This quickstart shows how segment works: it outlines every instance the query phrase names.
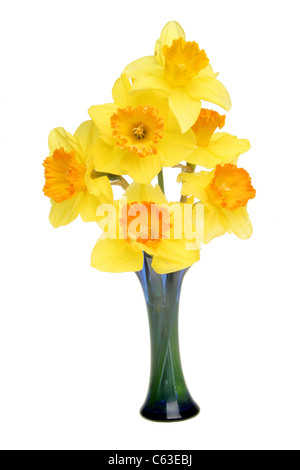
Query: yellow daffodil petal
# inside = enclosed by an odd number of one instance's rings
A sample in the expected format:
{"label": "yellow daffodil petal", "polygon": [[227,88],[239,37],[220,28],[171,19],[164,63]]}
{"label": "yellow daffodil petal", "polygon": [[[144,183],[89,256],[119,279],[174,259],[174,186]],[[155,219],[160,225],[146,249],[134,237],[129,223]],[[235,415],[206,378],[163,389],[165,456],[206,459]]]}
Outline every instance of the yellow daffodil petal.
{"label": "yellow daffodil petal", "polygon": [[157,255],[153,257],[152,265],[153,269],[159,274],[165,274],[178,271],[189,267],[198,261],[199,261],[200,257],[199,250],[188,250],[186,245],[187,241],[185,240],[162,240],[159,245],[157,251]]}
{"label": "yellow daffodil petal", "polygon": [[96,221],[97,219],[97,214],[96,216],[97,209],[101,203],[103,203],[104,201],[101,202],[100,199],[91,194],[87,192],[85,192],[83,198],[83,199],[80,210],[80,215],[83,221],[85,222],[89,222]]}
{"label": "yellow daffodil petal", "polygon": [[101,203],[112,203],[113,201],[113,193],[111,185],[109,181],[108,177],[104,176],[103,177],[93,178],[89,177],[86,181],[88,192],[92,195],[96,197],[101,200]]}
{"label": "yellow daffodil petal", "polygon": [[111,145],[107,143],[101,138],[97,142],[94,146],[92,150],[92,154],[94,161],[95,169],[100,172],[110,173],[114,174],[119,175],[123,174],[121,164],[123,158],[126,153],[125,151],[121,149],[116,145]]}
{"label": "yellow daffodil petal", "polygon": [[153,92],[153,90],[158,91],[168,96],[171,95],[172,91],[171,87],[168,83],[163,77],[152,75],[148,74],[150,75],[144,76],[142,76],[134,80],[134,86],[132,92],[132,93],[139,92],[144,91],[142,92],[148,91]]}
{"label": "yellow daffodil petal", "polygon": [[215,166],[219,163],[230,163],[243,153],[248,152],[251,146],[248,139],[238,139],[237,137],[227,133],[222,132],[214,133],[211,139],[207,148],[215,157],[215,164],[212,166]]}
{"label": "yellow daffodil petal", "polygon": [[197,119],[201,110],[201,102],[196,100],[188,95],[183,87],[173,87],[172,94],[169,98],[169,103],[170,107],[177,119],[181,129],[183,133],[190,129]]}
{"label": "yellow daffodil petal", "polygon": [[50,132],[48,140],[49,149],[51,154],[57,149],[63,148],[67,152],[75,151],[76,158],[80,163],[84,163],[85,161],[84,157],[82,153],[82,149],[76,136],[74,136],[61,127],[57,127]]}
{"label": "yellow daffodil petal", "polygon": [[213,178],[213,172],[207,172],[203,171],[203,172],[193,174],[185,173],[184,172],[179,174],[177,180],[178,183],[183,183],[181,194],[185,196],[190,196],[192,195],[199,199],[202,202],[206,202],[208,198],[206,189],[208,185],[209,185]]}
{"label": "yellow daffodil petal", "polygon": [[218,207],[208,204],[204,208],[204,238],[203,242],[206,244],[210,242],[214,238],[224,235],[226,233],[226,229],[223,224],[221,218],[221,211]]}
{"label": "yellow daffodil petal", "polygon": [[160,159],[158,155],[150,155],[146,157],[142,158],[135,154],[127,151],[122,161],[122,168],[123,174],[127,174],[136,182],[142,184],[149,184],[160,171],[161,169],[161,164]]}
{"label": "yellow daffodil petal", "polygon": [[163,76],[163,72],[164,72],[163,68],[159,63],[154,56],[148,56],[135,60],[125,67],[124,72],[129,78],[135,79],[147,74],[150,74],[159,76]]}
{"label": "yellow daffodil petal", "polygon": [[136,90],[131,96],[134,106],[142,105],[145,106],[150,106],[159,109],[159,116],[164,119],[164,128],[170,127],[174,125],[178,125],[176,121],[173,116],[173,120],[171,123],[172,114],[170,110],[168,98],[167,96],[158,92],[146,90]]}
{"label": "yellow daffodil petal", "polygon": [[58,228],[56,227],[67,225],[77,218],[80,212],[81,207],[84,197],[84,192],[77,193],[72,199],[68,199],[60,203],[56,203],[55,201],[51,200],[52,205],[49,217],[49,219],[54,228]]}
{"label": "yellow daffodil petal", "polygon": [[213,135],[207,147],[198,147],[188,158],[189,163],[201,166],[211,170],[219,164],[230,163],[236,164],[240,155],[250,149],[250,143],[248,139],[241,139],[229,134],[220,132]]}
{"label": "yellow daffodil petal", "polygon": [[155,50],[155,56],[158,62],[163,66],[165,62],[165,57],[162,51],[163,46],[166,45],[169,47],[171,46],[174,39],[181,37],[185,40],[185,33],[183,29],[179,23],[175,21],[169,21],[163,29],[161,33],[160,38],[156,41]]}
{"label": "yellow daffodil petal", "polygon": [[215,78],[207,77],[196,77],[187,84],[185,88],[189,96],[195,99],[203,100],[209,102],[216,104],[220,106],[224,109],[228,111],[231,109],[231,102],[229,94],[227,90],[223,84]]}
{"label": "yellow daffodil petal", "polygon": [[211,65],[209,63],[205,68],[201,70],[197,76],[194,78],[216,78],[218,77],[219,73],[215,73]]}
{"label": "yellow daffodil petal", "polygon": [[89,120],[82,123],[74,133],[74,138],[78,138],[78,143],[81,149],[82,158],[85,162],[88,159],[90,150],[99,138],[99,131],[97,127],[93,121]]}
{"label": "yellow daffodil petal", "polygon": [[174,166],[182,161],[190,161],[189,157],[194,150],[196,146],[195,140],[194,133],[190,130],[184,134],[180,133],[180,129],[176,132],[175,128],[174,130],[165,130],[164,137],[159,144],[159,150],[162,154],[161,159],[162,166],[169,167]]}
{"label": "yellow daffodil petal", "polygon": [[136,249],[125,240],[120,240],[100,239],[96,244],[92,253],[91,266],[101,271],[118,273],[125,272],[132,272],[140,271],[143,267],[143,251]]}
{"label": "yellow daffodil petal", "polygon": [[147,201],[159,204],[165,204],[167,201],[165,196],[159,186],[153,187],[152,185],[144,184],[132,183],[125,192],[125,196],[127,197],[128,203],[139,201]]}
{"label": "yellow daffodil petal", "polygon": [[228,210],[224,208],[220,213],[220,219],[227,233],[234,233],[238,238],[246,240],[250,238],[253,232],[252,226],[246,207],[241,207],[233,211]]}
{"label": "yellow daffodil petal", "polygon": [[95,105],[90,107],[88,111],[90,116],[98,128],[102,136],[112,136],[111,117],[116,112],[119,107],[117,104],[106,104],[102,105]]}
{"label": "yellow daffodil petal", "polygon": [[[216,165],[216,159],[215,155],[210,152],[208,148],[202,147],[198,147],[198,148],[194,150],[188,158],[188,162],[192,164],[197,165],[204,167],[208,169],[214,168]],[[220,161],[217,162],[220,163]]]}
{"label": "yellow daffodil petal", "polygon": [[67,151],[69,152],[75,149],[73,148],[72,144],[74,139],[72,135],[63,128],[61,127],[57,127],[51,131],[49,135],[48,142],[49,148],[51,153],[53,153],[53,151],[62,147]]}
{"label": "yellow daffodil petal", "polygon": [[129,93],[130,93],[132,86],[126,74],[122,73],[120,78],[117,79],[112,90],[112,95],[115,103],[121,106],[127,106],[132,104]]}
{"label": "yellow daffodil petal", "polygon": [[223,235],[226,233],[234,233],[239,239],[249,239],[252,234],[252,226],[246,207],[241,207],[233,211],[216,207],[210,204],[206,204],[204,210],[204,243],[206,244],[215,238]]}

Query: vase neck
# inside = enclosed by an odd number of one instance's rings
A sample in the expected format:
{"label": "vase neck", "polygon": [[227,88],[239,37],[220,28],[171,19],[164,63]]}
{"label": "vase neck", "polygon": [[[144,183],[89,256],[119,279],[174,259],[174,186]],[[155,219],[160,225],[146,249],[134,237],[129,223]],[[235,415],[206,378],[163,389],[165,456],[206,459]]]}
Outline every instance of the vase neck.
{"label": "vase neck", "polygon": [[144,265],[142,270],[136,273],[141,283],[148,309],[151,307],[158,313],[159,311],[164,312],[167,316],[170,312],[170,306],[175,307],[177,304],[177,312],[178,308],[183,279],[188,269],[186,269],[172,273],[162,275],[155,272],[151,265],[153,258],[145,254],[144,259]]}

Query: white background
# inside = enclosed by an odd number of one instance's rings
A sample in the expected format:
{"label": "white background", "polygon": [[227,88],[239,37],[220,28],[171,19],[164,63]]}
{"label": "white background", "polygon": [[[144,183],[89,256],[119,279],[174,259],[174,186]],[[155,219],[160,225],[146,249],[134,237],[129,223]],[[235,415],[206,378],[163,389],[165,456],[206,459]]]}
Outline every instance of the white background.
{"label": "white background", "polygon": [[[110,2],[87,0],[13,1],[1,3],[0,26],[1,62],[1,185],[0,408],[0,449],[300,449],[300,408],[299,229],[300,171],[299,136],[299,1],[264,1],[217,0],[213,2],[185,1],[129,1]],[[203,247],[200,262],[191,269],[185,280],[181,301],[180,336],[183,366],[190,391],[203,410],[196,419],[179,423],[159,424],[144,420],[138,415],[147,391],[150,358],[147,317],[141,289],[134,274],[104,274],[90,268],[90,253],[100,233],[97,224],[85,224],[79,220],[67,227],[54,230],[48,222],[49,200],[42,195],[43,177],[42,161],[48,155],[47,138],[51,128],[62,126],[71,132],[86,118],[89,105],[111,102],[111,88],[126,64],[139,57],[151,54],[162,27],[173,18],[181,23],[189,40],[196,40],[206,51],[214,68],[230,92],[233,104],[225,131],[250,139],[253,149],[239,161],[252,175],[258,197],[248,205],[254,227],[253,239],[245,242],[228,235]],[[180,188],[167,181],[167,189],[172,198]],[[167,176],[173,181],[175,176],[171,169]]]}

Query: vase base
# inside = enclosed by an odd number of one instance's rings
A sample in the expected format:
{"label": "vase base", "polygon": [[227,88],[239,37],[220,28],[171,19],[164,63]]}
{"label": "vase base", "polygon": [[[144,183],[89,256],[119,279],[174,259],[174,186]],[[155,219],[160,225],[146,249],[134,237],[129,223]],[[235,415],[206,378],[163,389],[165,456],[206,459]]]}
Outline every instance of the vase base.
{"label": "vase base", "polygon": [[159,422],[170,422],[186,420],[191,418],[199,414],[200,410],[199,406],[195,402],[192,407],[182,410],[176,409],[178,410],[171,410],[167,412],[152,411],[144,407],[140,411],[141,416],[148,420]]}

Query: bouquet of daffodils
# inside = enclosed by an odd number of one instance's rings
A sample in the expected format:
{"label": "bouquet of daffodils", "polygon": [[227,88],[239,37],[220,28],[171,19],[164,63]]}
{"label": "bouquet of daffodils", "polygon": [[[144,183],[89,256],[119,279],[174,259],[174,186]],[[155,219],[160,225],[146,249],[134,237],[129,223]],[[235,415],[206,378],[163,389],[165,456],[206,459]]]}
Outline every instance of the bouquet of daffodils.
{"label": "bouquet of daffodils", "polygon": [[[248,172],[237,166],[239,156],[250,149],[249,141],[221,131],[225,124],[225,116],[203,105],[202,101],[214,104],[229,112],[231,105],[229,94],[217,77],[204,50],[195,41],[187,41],[182,26],[172,21],[165,26],[155,45],[154,55],[141,58],[129,64],[115,83],[112,90],[113,103],[91,106],[89,113],[91,119],[81,124],[73,135],[60,127],[52,130],[49,136],[50,155],[44,160],[45,176],[44,194],[51,199],[50,221],[54,228],[68,224],[80,215],[84,222],[96,221],[103,231],[92,253],[92,266],[102,271],[113,272],[142,271],[145,256],[149,255],[154,272],[162,275],[183,270],[199,260],[200,245],[226,233],[233,233],[242,239],[248,239],[253,233],[247,210],[247,202],[256,196]],[[165,167],[181,169],[177,180],[181,193],[177,202],[169,202],[165,196],[163,171]],[[115,200],[113,190],[116,185],[123,187],[124,193],[120,200]],[[154,186],[152,182],[157,177],[158,184]]]}

